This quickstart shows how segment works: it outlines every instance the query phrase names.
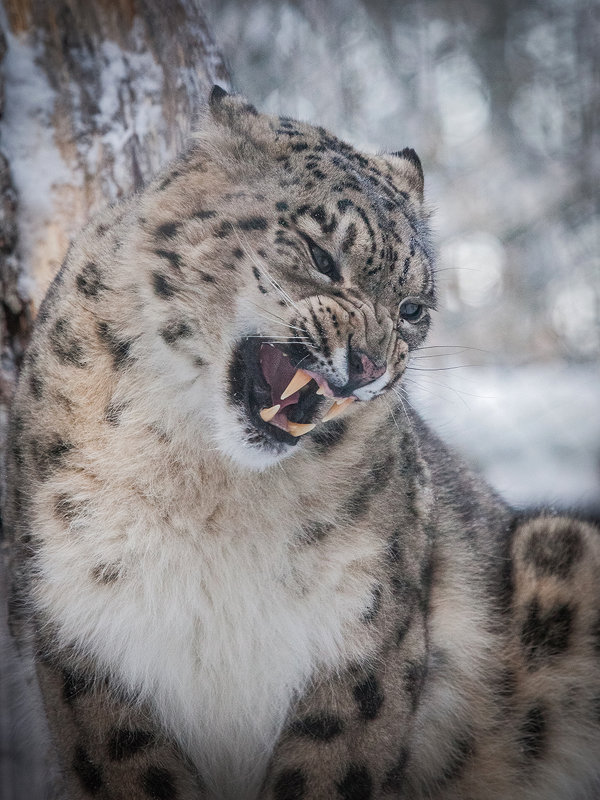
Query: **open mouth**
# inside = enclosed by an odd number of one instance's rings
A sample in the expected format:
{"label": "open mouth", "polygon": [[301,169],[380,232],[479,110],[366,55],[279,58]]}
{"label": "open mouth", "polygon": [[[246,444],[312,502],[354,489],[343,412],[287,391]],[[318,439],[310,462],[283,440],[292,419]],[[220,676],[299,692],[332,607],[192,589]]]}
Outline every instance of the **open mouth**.
{"label": "open mouth", "polygon": [[339,414],[356,399],[353,395],[338,398],[324,377],[308,368],[304,369],[299,365],[306,360],[296,356],[284,346],[277,346],[263,339],[249,337],[242,340],[235,350],[230,369],[230,386],[233,401],[238,405],[243,405],[259,439],[271,443],[282,443],[294,446],[300,437],[310,432],[319,424],[325,424]]}

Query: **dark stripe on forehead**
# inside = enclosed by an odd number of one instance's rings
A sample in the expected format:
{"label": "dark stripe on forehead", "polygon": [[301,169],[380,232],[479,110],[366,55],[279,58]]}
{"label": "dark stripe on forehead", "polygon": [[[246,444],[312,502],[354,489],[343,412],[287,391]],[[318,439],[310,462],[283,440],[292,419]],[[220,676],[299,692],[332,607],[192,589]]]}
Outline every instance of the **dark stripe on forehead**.
{"label": "dark stripe on forehead", "polygon": [[356,206],[356,212],[358,213],[367,229],[371,242],[370,247],[370,251],[372,257],[377,252],[377,246],[376,235],[374,230],[371,224],[367,214],[362,207]]}
{"label": "dark stripe on forehead", "polygon": [[350,222],[346,230],[344,238],[342,242],[341,249],[343,253],[347,253],[353,246],[355,242],[357,233],[356,223]]}

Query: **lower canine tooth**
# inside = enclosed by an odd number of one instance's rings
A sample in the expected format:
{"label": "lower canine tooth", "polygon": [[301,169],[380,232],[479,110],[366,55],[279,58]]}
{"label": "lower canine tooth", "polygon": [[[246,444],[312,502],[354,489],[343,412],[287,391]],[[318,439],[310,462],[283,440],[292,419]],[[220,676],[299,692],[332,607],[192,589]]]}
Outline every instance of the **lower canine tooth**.
{"label": "lower canine tooth", "polygon": [[273,405],[274,406],[260,410],[259,414],[263,421],[268,422],[275,417],[275,416],[280,409],[280,404]]}
{"label": "lower canine tooth", "polygon": [[353,402],[355,399],[352,395],[351,397],[345,398],[341,400],[336,400],[334,403],[323,417],[321,421],[325,422],[330,420],[339,414],[345,408]]}
{"label": "lower canine tooth", "polygon": [[290,422],[288,422],[288,431],[292,436],[297,437],[301,436],[307,433],[315,428],[315,424],[305,424]]}
{"label": "lower canine tooth", "polygon": [[311,379],[310,375],[302,369],[298,369],[288,385],[281,395],[281,400],[285,399],[293,394],[307,384]]}

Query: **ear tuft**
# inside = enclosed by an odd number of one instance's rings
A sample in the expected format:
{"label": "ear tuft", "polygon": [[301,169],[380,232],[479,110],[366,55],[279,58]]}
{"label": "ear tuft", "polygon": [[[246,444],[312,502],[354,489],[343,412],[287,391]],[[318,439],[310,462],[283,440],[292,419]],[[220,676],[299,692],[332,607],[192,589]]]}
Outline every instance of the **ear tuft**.
{"label": "ear tuft", "polygon": [[223,124],[231,126],[235,126],[235,122],[239,115],[244,115],[259,116],[256,108],[240,95],[234,94],[230,94],[219,85],[215,84],[212,88],[209,98],[209,108],[214,119]]}
{"label": "ear tuft", "polygon": [[217,84],[212,87],[209,98],[209,106],[214,107],[221,102],[223,98],[229,96],[227,91]]}

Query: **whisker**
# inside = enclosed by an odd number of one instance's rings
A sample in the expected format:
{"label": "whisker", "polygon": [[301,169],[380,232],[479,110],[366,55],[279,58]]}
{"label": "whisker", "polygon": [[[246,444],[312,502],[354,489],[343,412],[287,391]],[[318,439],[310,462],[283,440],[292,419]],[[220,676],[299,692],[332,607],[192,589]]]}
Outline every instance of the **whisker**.
{"label": "whisker", "polygon": [[[446,400],[448,399],[441,394],[437,393],[427,386],[422,385],[416,381],[406,378],[405,380],[409,383],[411,383],[416,386],[420,390],[426,392],[437,398],[441,400]],[[468,409],[468,405],[463,397],[461,397],[457,390],[456,390],[451,387],[445,387],[455,392],[457,396],[465,406]]]}
{"label": "whisker", "polygon": [[408,394],[405,388],[401,386],[396,386],[392,387],[393,392],[402,394],[408,405],[412,410],[414,410]]}
{"label": "whisker", "polygon": [[[245,300],[256,308],[268,315],[268,317],[261,315],[265,321],[280,325],[289,329],[299,331],[303,334],[302,328],[291,324],[287,322],[273,312],[249,300]],[[268,318],[271,317],[272,319]]]}
{"label": "whisker", "polygon": [[[478,399],[495,399],[495,395],[484,395],[465,391],[464,389],[460,389],[438,381],[434,381],[435,385],[445,388],[453,392],[464,402],[466,407],[468,407],[462,396],[471,397]],[[405,379],[418,387],[426,390],[426,387],[421,387],[417,381],[409,378]],[[427,380],[427,377],[420,377],[418,381]]]}
{"label": "whisker", "polygon": [[[392,391],[399,401],[402,407],[403,411],[408,423],[411,424],[410,418],[405,406],[402,398],[398,391],[392,386]],[[400,431],[400,427],[393,413],[393,410],[390,406],[390,410],[395,423]]]}
{"label": "whisker", "polygon": [[492,354],[494,352],[492,351],[480,348],[472,347],[464,345],[436,345],[434,346],[424,346],[415,348],[413,352],[417,352],[427,350],[439,349],[464,351],[471,350],[479,352],[488,354]]}
{"label": "whisker", "polygon": [[388,407],[389,411],[394,423],[398,430],[398,431],[402,431],[401,430],[400,426],[394,414],[394,410],[392,405],[386,397],[385,399],[386,404]]}
{"label": "whisker", "polygon": [[431,372],[438,371],[444,371],[460,369],[475,368],[484,367],[487,365],[481,364],[466,364],[462,365],[458,365],[442,367],[434,367],[430,368],[426,367],[415,367],[407,366],[406,369],[407,370],[424,372],[423,371]]}
{"label": "whisker", "polygon": [[[269,341],[282,338],[283,334],[279,333],[271,336],[258,333],[256,334],[247,334],[244,338],[257,338],[264,339]],[[285,341],[308,341],[306,337],[302,337],[297,335],[290,335],[292,336],[286,337]]]}

